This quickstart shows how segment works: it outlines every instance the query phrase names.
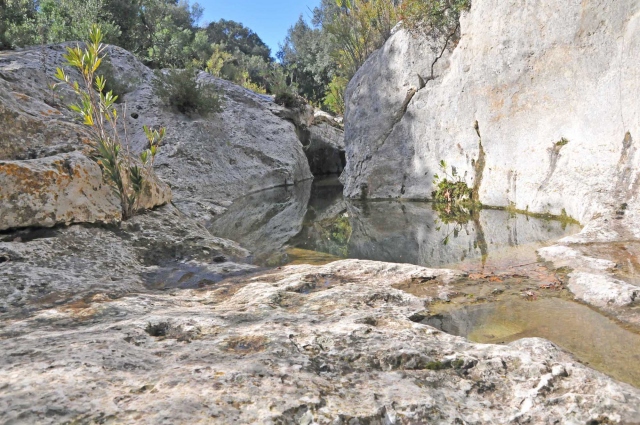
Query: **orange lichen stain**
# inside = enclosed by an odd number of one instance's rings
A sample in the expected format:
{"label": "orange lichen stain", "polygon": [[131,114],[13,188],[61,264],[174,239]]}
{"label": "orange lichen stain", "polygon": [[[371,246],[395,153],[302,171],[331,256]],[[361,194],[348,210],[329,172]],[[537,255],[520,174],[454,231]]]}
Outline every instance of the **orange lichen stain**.
{"label": "orange lichen stain", "polygon": [[64,180],[70,180],[69,175],[65,172],[51,170],[41,171],[34,171],[33,169],[14,163],[6,162],[0,164],[0,175],[8,176],[13,178],[17,187],[16,188],[21,194],[38,195],[49,189],[53,183],[57,183],[58,186],[62,185]]}
{"label": "orange lichen stain", "polygon": [[19,100],[26,101],[30,99],[30,97],[29,96],[22,93],[14,92],[12,92],[13,96],[17,99]]}
{"label": "orange lichen stain", "polygon": [[240,336],[238,337],[233,337],[227,338],[224,342],[224,350],[240,354],[249,354],[264,351],[268,342],[268,338],[261,336]]}
{"label": "orange lichen stain", "polygon": [[86,320],[94,316],[97,312],[95,308],[89,303],[84,300],[80,300],[69,304],[67,304],[57,309],[61,312],[66,313],[75,318],[82,320]]}

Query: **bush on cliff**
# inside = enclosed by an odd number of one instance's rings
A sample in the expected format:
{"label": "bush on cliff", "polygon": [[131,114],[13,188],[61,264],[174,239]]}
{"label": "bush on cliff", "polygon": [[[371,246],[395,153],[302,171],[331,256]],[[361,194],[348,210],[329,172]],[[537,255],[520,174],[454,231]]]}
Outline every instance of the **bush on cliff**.
{"label": "bush on cliff", "polygon": [[403,22],[403,26],[410,32],[427,36],[434,37],[457,38],[459,35],[459,22],[461,13],[469,9],[471,5],[471,0],[404,0],[401,5],[400,10],[400,18]]}
{"label": "bush on cliff", "polygon": [[96,72],[105,58],[103,39],[103,34],[98,26],[94,25],[90,31],[90,36],[85,48],[67,48],[67,52],[64,56],[66,63],[80,72],[82,82],[72,81],[62,68],[57,68],[55,77],[70,88],[80,101],[69,107],[78,114],[89,129],[92,136],[91,140],[95,158],[100,165],[104,176],[121,202],[122,215],[125,220],[133,216],[139,209],[140,196],[148,178],[153,175],[153,163],[166,129],[153,130],[145,126],[144,130],[149,142],[149,148],[136,157],[130,151],[128,139],[122,138],[118,129],[118,120],[121,115],[116,105],[117,97],[111,92],[105,90],[107,80],[102,76],[96,76]]}
{"label": "bush on cliff", "polygon": [[157,71],[154,83],[154,90],[156,94],[163,102],[167,106],[178,112],[187,115],[198,114],[202,116],[206,116],[221,111],[221,99],[215,87],[210,84],[202,84],[197,82],[197,75],[198,71],[193,69],[185,69],[183,70],[170,70],[165,72]]}

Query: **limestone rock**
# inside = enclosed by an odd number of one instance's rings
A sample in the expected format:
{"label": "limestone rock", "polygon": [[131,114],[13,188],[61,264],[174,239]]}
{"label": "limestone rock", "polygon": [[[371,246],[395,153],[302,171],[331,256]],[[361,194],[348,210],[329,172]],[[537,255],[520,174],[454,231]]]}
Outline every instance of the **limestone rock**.
{"label": "limestone rock", "polygon": [[51,229],[26,229],[0,235],[0,317],[30,314],[41,309],[66,303],[80,302],[99,293],[115,298],[129,293],[157,289],[188,287],[210,284],[236,272],[251,270],[253,266],[233,262],[246,259],[249,255],[247,251],[230,241],[214,237],[170,204],[156,210],[143,213],[119,225],[76,225]]}
{"label": "limestone rock", "polygon": [[305,153],[309,161],[311,170],[314,175],[341,174],[346,164],[344,140],[344,132],[335,118],[321,111],[316,111],[314,118],[313,123],[309,128],[309,142],[305,147]]}
{"label": "limestone rock", "polygon": [[138,203],[140,209],[152,209],[158,206],[165,205],[172,201],[173,194],[169,185],[154,174],[147,174],[142,189],[142,191],[139,198]]}
{"label": "limestone rock", "polygon": [[61,98],[73,99],[72,93],[63,87],[54,92],[48,85],[54,82],[52,77],[56,65],[61,65],[65,44],[47,46],[19,51],[0,52],[0,160],[19,160],[34,159],[83,149],[89,138],[89,133],[84,127],[77,124],[73,118],[73,113],[61,105]]}
{"label": "limestone rock", "polygon": [[[216,84],[224,100],[223,112],[209,117],[189,117],[169,111],[154,93],[151,85],[155,74],[131,54],[111,45],[107,51],[116,77],[127,88],[122,96],[127,106],[124,117],[130,146],[134,152],[144,149],[147,142],[141,126],[167,127],[167,136],[156,160],[155,173],[171,187],[175,204],[185,212],[204,223],[227,202],[257,190],[299,182],[312,177],[294,125],[275,114],[285,109],[275,104],[270,97],[259,95],[229,82],[201,73],[199,78],[203,84]],[[57,66],[66,67],[62,58],[66,44],[61,44],[0,53],[0,124],[0,159],[8,160],[41,158],[61,153],[85,149],[88,134],[64,105],[72,96],[63,86],[55,94],[47,87]],[[168,200],[168,187],[159,184],[145,207]],[[72,79],[76,75],[70,70]]]}
{"label": "limestone rock", "polygon": [[589,304],[622,321],[640,327],[640,314],[637,308],[640,302],[640,283],[637,270],[637,259],[640,255],[640,242],[628,236],[630,232],[621,225],[612,225],[602,220],[594,220],[578,235],[561,239],[556,245],[538,250],[539,256],[557,268],[566,268],[572,270],[568,275],[567,286],[578,300]]}
{"label": "limestone rock", "polygon": [[[102,172],[98,164],[77,152],[37,159],[22,161],[0,161],[0,230],[23,227],[36,226],[50,227],[59,224],[107,222],[118,221],[121,217],[121,210],[119,200],[113,193],[110,187],[103,182]],[[156,200],[149,198],[149,202]]]}
{"label": "limestone rock", "polygon": [[433,82],[427,79],[433,59],[431,42],[411,37],[403,29],[392,36],[382,48],[371,56],[348,85],[345,124],[347,167],[343,175],[347,196],[430,198],[433,175],[440,172],[438,163],[444,159],[471,187],[476,186],[482,204],[514,207],[532,212],[559,214],[563,211],[582,222],[624,204],[631,213],[639,207],[637,184],[640,166],[637,146],[640,130],[640,72],[633,58],[640,57],[640,3],[633,1],[595,0],[590,2],[550,0],[523,2],[488,0],[474,3],[461,21],[461,39],[454,51],[437,62]]}
{"label": "limestone rock", "polygon": [[320,267],[294,266],[250,278],[230,279],[208,289],[156,294],[141,293],[115,299],[99,293],[81,303],[67,304],[43,310],[33,316],[12,320],[2,327],[3,348],[0,352],[0,420],[47,424],[65,422],[163,423],[198,422],[290,424],[409,423],[455,424],[518,423],[636,423],[640,415],[640,391],[587,368],[556,346],[541,339],[525,339],[506,345],[475,344],[409,320],[424,309],[423,300],[391,286],[410,279],[432,279],[445,283],[456,277],[454,272],[430,270],[415,266],[348,260]]}

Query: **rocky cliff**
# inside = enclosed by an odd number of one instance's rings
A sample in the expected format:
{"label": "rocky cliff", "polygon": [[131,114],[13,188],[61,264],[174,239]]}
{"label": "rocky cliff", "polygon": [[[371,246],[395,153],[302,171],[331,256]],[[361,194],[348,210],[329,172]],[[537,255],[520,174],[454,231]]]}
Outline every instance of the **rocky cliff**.
{"label": "rocky cliff", "polygon": [[[532,212],[560,214],[564,211],[584,223],[623,204],[634,210],[639,201],[637,195],[640,160],[636,152],[640,131],[640,71],[636,63],[640,53],[640,3],[634,0],[539,0],[525,1],[484,0],[475,2],[461,20],[461,39],[455,50],[436,61],[437,52],[432,41],[413,37],[402,29],[393,35],[382,48],[371,56],[348,85],[345,124],[347,167],[344,173],[345,194],[351,197],[392,198],[430,198],[433,178],[442,159],[454,167],[470,187],[475,188],[483,205],[511,206]],[[435,60],[434,80],[428,81]]]}
{"label": "rocky cliff", "polygon": [[[640,415],[640,390],[588,368],[556,346],[541,339],[525,339],[506,345],[477,344],[436,330],[424,322],[429,304],[443,301],[467,280],[463,273],[408,265],[348,260],[321,266],[291,266],[261,273],[246,263],[250,254],[235,243],[213,236],[205,226],[220,233],[236,226],[257,246],[280,244],[300,229],[309,195],[304,186],[273,192],[266,198],[257,195],[229,208],[232,200],[251,191],[301,181],[311,176],[294,124],[277,117],[285,113],[269,99],[201,73],[201,81],[218,86],[225,97],[225,112],[211,118],[188,118],[164,110],[150,88],[151,72],[125,51],[110,49],[117,78],[130,81],[127,118],[134,151],[143,147],[142,124],[167,126],[168,136],[155,168],[166,184],[155,182],[146,207],[157,207],[118,225],[117,204],[101,179],[99,167],[84,154],[86,134],[59,101],[69,93],[49,93],[46,78],[60,61],[62,46],[47,47],[0,54],[0,224],[0,330],[0,423],[216,423],[331,424],[469,423],[633,423]],[[404,229],[382,229],[379,235],[403,241]],[[215,228],[208,219],[227,208],[229,212]],[[413,97],[402,95],[400,112],[412,108]],[[513,235],[535,240],[535,232],[527,236],[515,222]],[[423,296],[405,289],[422,286]],[[172,186],[174,205],[165,205],[171,196],[167,184]],[[264,237],[266,231],[279,236],[275,241]]]}
{"label": "rocky cliff", "polygon": [[[127,88],[123,98],[127,105],[126,126],[133,150],[142,149],[147,143],[141,126],[167,127],[167,135],[156,161],[156,173],[171,186],[174,203],[183,211],[200,222],[205,223],[212,213],[219,212],[234,199],[256,190],[291,184],[311,178],[308,163],[293,124],[276,116],[283,108],[273,103],[272,99],[203,73],[198,77],[202,83],[216,85],[224,101],[223,112],[209,117],[189,117],[168,110],[154,93],[152,86],[154,74],[131,54],[117,47],[109,47],[108,53],[113,69],[113,78]],[[76,123],[65,104],[72,96],[64,89],[53,92],[49,87],[55,68],[63,65],[64,44],[13,52],[0,53],[0,156],[0,160],[37,160],[41,163],[56,154],[64,155],[59,161],[74,160],[65,157],[72,152],[85,149],[88,134],[82,126]],[[86,178],[73,180],[73,189],[45,186],[41,193],[63,192],[68,194],[64,203],[74,205],[79,197],[72,194],[74,190],[89,199],[96,190],[103,190],[101,185],[92,180],[99,179],[98,171],[85,168]],[[60,213],[38,221],[27,221],[23,225],[49,225],[82,221],[111,221],[117,214],[111,214],[100,204],[89,208],[90,213],[79,207],[77,213],[86,217],[81,221]],[[3,190],[16,192],[12,182],[3,181],[2,199],[8,199]],[[30,199],[24,202],[27,208],[36,200]],[[167,203],[166,195],[157,204]],[[107,190],[99,198],[110,197]],[[91,203],[82,201],[83,207]]]}

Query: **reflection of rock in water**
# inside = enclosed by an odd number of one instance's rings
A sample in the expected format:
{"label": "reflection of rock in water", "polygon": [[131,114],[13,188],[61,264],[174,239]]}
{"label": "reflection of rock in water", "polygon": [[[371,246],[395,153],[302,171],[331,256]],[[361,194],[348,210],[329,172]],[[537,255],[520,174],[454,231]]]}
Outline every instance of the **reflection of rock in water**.
{"label": "reflection of rock in water", "polygon": [[467,307],[442,314],[438,314],[424,319],[421,323],[437,328],[449,334],[466,337],[473,332],[479,323],[486,322],[488,317],[492,314],[495,308],[495,304],[485,304],[475,306]]}
{"label": "reflection of rock in water", "polygon": [[518,294],[497,302],[457,308],[452,305],[443,312],[425,319],[421,323],[432,326],[450,334],[462,336],[479,343],[509,343],[518,339],[535,337],[544,338],[569,351],[581,361],[618,379],[636,386],[640,386],[640,368],[637,355],[640,350],[640,336],[619,326],[615,322],[584,305],[556,298],[550,298],[533,301],[525,301]]}
{"label": "reflection of rock in water", "polygon": [[280,257],[285,256],[284,249],[287,242],[301,231],[311,191],[312,181],[307,181],[296,185],[271,189],[252,194],[238,200],[223,214],[212,222],[209,229],[213,234],[239,242],[242,246],[252,251],[256,263],[267,265],[281,263]]}
{"label": "reflection of rock in water", "polygon": [[346,258],[348,253],[348,241],[351,235],[351,224],[349,219],[346,215],[347,205],[342,196],[342,187],[337,178],[320,180],[314,184],[305,221],[304,227],[300,233],[290,241],[290,245],[308,251],[316,251],[326,253],[336,257]]}
{"label": "reflection of rock in water", "polygon": [[347,204],[353,230],[349,244],[349,257],[354,258],[393,262],[410,263],[430,267],[436,267],[455,264],[470,259],[481,259],[485,250],[490,255],[499,249],[527,244],[546,242],[577,230],[572,228],[563,229],[561,222],[538,219],[496,210],[482,210],[477,218],[464,224],[443,223],[432,209],[431,203],[383,201],[381,202],[354,202]]}

